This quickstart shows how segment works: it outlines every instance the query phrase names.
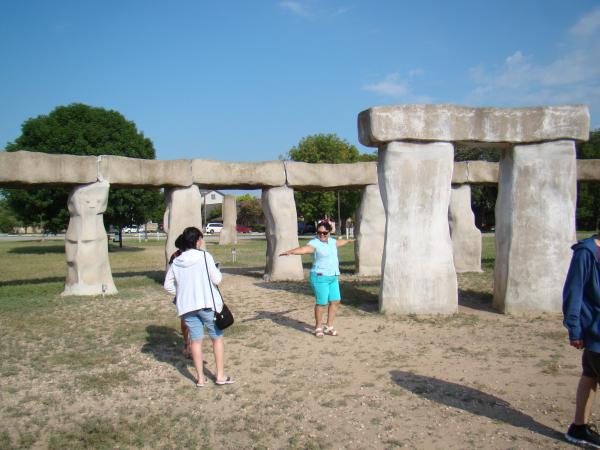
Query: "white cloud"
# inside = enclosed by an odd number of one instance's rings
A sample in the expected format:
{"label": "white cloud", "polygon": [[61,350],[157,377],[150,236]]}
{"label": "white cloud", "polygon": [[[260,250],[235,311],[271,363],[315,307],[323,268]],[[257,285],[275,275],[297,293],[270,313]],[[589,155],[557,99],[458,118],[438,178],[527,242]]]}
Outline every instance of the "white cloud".
{"label": "white cloud", "polygon": [[[560,48],[560,53],[551,61],[544,63],[537,62],[533,56],[523,54],[519,49],[510,55],[499,65],[494,67],[476,66],[468,70],[469,76],[474,86],[467,99],[469,103],[504,106],[518,106],[552,104],[579,103],[588,104],[593,115],[600,115],[600,8],[583,17],[569,31],[569,42]],[[592,118],[592,124],[599,123],[600,117]]]}
{"label": "white cloud", "polygon": [[600,28],[600,7],[594,10],[581,18],[569,31],[572,34],[576,36],[590,36],[596,33]]}
{"label": "white cloud", "polygon": [[296,15],[303,17],[308,17],[311,15],[305,5],[297,1],[289,0],[279,1],[280,6],[285,9]]}
{"label": "white cloud", "polygon": [[406,96],[409,92],[408,83],[405,81],[400,79],[399,74],[395,73],[386,76],[384,80],[377,83],[363,86],[364,90],[377,93],[382,95],[396,98]]}

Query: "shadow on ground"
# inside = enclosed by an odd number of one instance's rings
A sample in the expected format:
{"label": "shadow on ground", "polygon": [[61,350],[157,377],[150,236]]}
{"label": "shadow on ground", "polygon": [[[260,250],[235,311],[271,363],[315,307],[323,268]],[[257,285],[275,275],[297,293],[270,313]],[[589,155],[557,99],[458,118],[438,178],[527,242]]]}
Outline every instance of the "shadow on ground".
{"label": "shadow on ground", "polygon": [[32,245],[16,247],[9,250],[7,253],[16,254],[32,254],[36,255],[51,254],[65,254],[65,247],[64,243],[55,245]]}
{"label": "shadow on ground", "polygon": [[493,298],[492,293],[468,290],[459,289],[458,294],[458,304],[462,306],[477,310],[493,313],[500,314],[500,312],[493,308],[492,304]]}
{"label": "shadow on ground", "polygon": [[499,398],[469,387],[434,378],[397,370],[392,370],[390,374],[393,381],[403,388],[431,401],[497,421],[503,422],[512,426],[529,430],[552,439],[562,440],[562,433],[536,421],[531,417],[511,407],[509,403]]}
{"label": "shadow on ground", "polygon": [[303,332],[313,334],[313,326],[303,321],[300,321],[289,317],[285,314],[299,310],[297,309],[288,309],[290,310],[277,312],[269,311],[256,311],[256,316],[242,320],[241,323],[263,320],[270,320],[277,325],[284,326]]}
{"label": "shadow on ground", "polygon": [[154,270],[156,271],[139,271],[117,272],[113,272],[113,279],[114,279],[143,276],[161,285],[164,283],[165,275],[165,271],[160,271]]}
{"label": "shadow on ground", "polygon": [[184,341],[180,333],[171,327],[154,325],[149,325],[146,329],[147,334],[145,343],[141,350],[141,353],[150,354],[158,361],[170,364],[174,367],[186,378],[195,381],[195,377],[190,370],[189,366],[193,363],[183,356]]}

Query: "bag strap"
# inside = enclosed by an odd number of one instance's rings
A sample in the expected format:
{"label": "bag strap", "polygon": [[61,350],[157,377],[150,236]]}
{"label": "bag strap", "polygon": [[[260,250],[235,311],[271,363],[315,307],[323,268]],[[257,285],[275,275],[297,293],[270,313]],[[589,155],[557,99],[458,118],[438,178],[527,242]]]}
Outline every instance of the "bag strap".
{"label": "bag strap", "polygon": [[213,303],[213,309],[216,313],[216,306],[214,298],[214,296],[212,288],[212,284],[208,271],[208,266],[207,262],[206,253],[204,250],[203,253],[205,261],[207,278],[208,279],[209,287],[210,290]]}

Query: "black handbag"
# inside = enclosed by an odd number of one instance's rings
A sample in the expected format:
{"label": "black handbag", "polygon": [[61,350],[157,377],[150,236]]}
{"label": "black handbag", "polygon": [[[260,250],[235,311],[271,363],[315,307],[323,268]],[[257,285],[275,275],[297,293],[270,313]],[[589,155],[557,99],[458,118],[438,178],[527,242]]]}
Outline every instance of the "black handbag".
{"label": "black handbag", "polygon": [[[208,272],[208,268],[206,256],[206,252],[204,252],[204,256],[207,272],[207,276],[211,293],[213,303],[214,319],[215,323],[219,329],[223,330],[229,327],[234,323],[234,319],[233,315],[223,300],[223,307],[221,311],[217,312],[212,288],[213,284],[210,279]],[[223,298],[217,285],[215,285],[222,299]]]}

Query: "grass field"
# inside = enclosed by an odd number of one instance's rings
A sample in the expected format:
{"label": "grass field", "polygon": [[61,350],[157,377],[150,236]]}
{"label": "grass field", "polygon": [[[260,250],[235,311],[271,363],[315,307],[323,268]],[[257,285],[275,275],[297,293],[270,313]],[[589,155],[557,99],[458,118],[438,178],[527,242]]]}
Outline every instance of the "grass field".
{"label": "grass field", "polygon": [[[206,245],[226,274],[244,273],[255,293],[226,292],[240,321],[226,332],[228,363],[250,381],[269,376],[271,386],[282,388],[272,393],[254,382],[229,391],[216,389],[203,391],[207,407],[194,406],[189,362],[181,357],[182,341],[176,316],[162,285],[164,273],[164,242],[127,243],[123,249],[111,246],[109,256],[118,295],[107,297],[60,297],[66,269],[62,242],[0,242],[0,258],[4,262],[0,277],[0,381],[0,448],[275,448],[338,448],[336,437],[327,440],[321,422],[312,422],[308,409],[314,414],[349,407],[358,398],[354,390],[346,391],[332,379],[322,380],[343,396],[320,398],[316,412],[307,402],[311,385],[299,379],[295,388],[284,381],[305,349],[289,342],[273,328],[264,325],[266,319],[284,333],[296,333],[304,328],[304,321],[287,317],[299,308],[303,318],[313,305],[307,282],[262,283],[260,276],[264,264],[265,240],[242,240],[236,247],[237,263],[232,263],[231,246]],[[377,314],[379,279],[360,279],[351,274],[354,268],[353,248],[349,245],[341,249],[342,289],[347,320],[367,320],[382,335],[394,329],[390,320]],[[475,309],[491,309],[494,250],[493,236],[484,236],[482,273],[459,275],[459,302]],[[479,316],[461,313],[449,318],[407,318],[394,333],[419,333],[419,329],[478,327]],[[373,400],[369,429],[374,433],[388,421],[383,402]],[[387,441],[383,438],[373,447],[392,448],[405,445],[393,438],[389,427]],[[548,357],[540,367],[557,375],[559,359]],[[203,420],[212,408],[223,408],[224,421]],[[481,357],[467,345],[455,345],[461,356]],[[560,328],[548,328],[547,339],[563,339]],[[363,381],[360,390],[380,389],[376,381]],[[395,359],[403,357],[383,347],[377,361],[386,355]],[[289,354],[277,356],[277,348],[289,346]],[[343,367],[339,369],[343,379],[349,379]],[[273,405],[282,413],[267,413]],[[391,398],[404,393],[393,389]],[[263,303],[259,296],[272,295]],[[221,435],[224,426],[231,435]],[[265,404],[261,398],[271,396]]]}

